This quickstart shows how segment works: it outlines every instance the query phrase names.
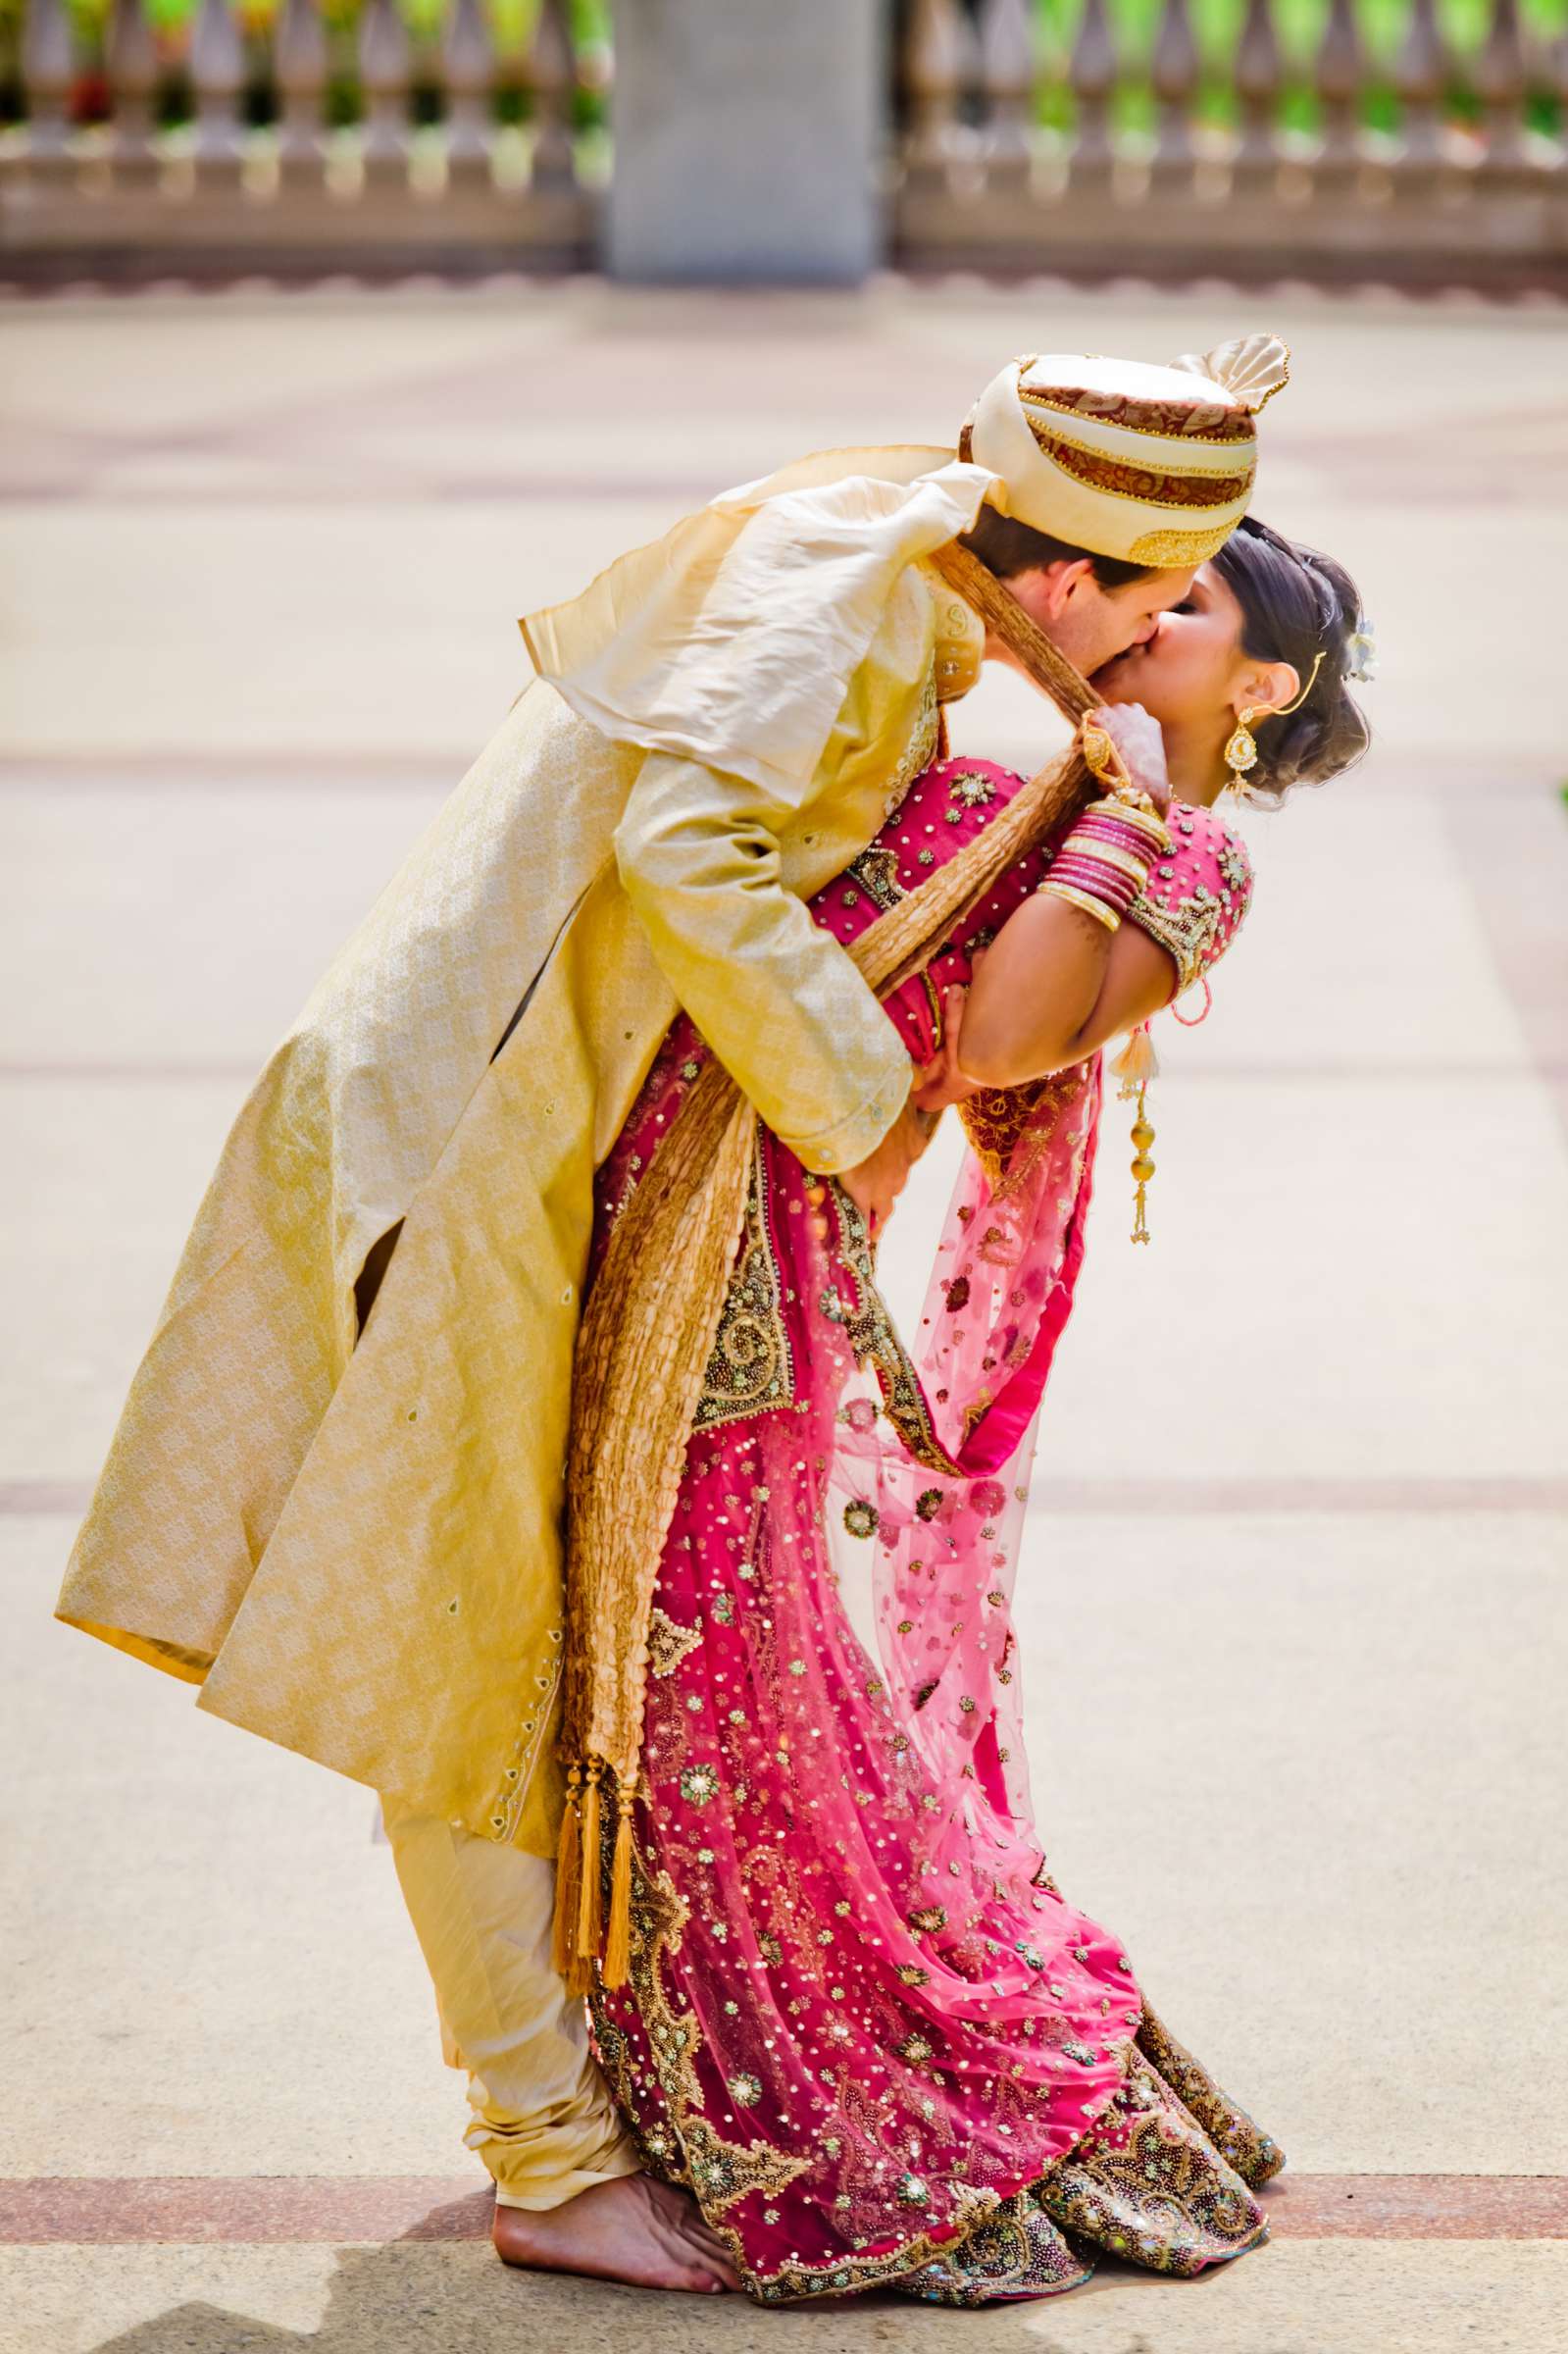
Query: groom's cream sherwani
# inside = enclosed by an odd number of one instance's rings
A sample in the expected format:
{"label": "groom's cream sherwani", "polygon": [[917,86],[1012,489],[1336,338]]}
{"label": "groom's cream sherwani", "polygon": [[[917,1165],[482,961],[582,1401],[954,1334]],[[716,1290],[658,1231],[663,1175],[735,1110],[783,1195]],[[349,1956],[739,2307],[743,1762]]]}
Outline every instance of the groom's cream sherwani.
{"label": "groom's cream sherwani", "polygon": [[[313,996],[237,1116],[139,1371],[64,1584],[61,1616],[201,1687],[200,1706],[485,1837],[551,1852],[559,1798],[551,1736],[561,1661],[561,1512],[572,1353],[590,1235],[593,1180],[679,1002],[690,1010],[766,1119],[808,1163],[830,1171],[862,1159],[890,1125],[909,1086],[907,1059],[851,965],[800,905],[865,845],[935,745],[934,647],[941,593],[918,560],[972,523],[990,477],[926,450],[878,478],[819,460],[719,502],[527,631],[540,678],[528,690]],[[353,1288],[374,1244],[401,1221],[400,1239],[362,1338]]]}

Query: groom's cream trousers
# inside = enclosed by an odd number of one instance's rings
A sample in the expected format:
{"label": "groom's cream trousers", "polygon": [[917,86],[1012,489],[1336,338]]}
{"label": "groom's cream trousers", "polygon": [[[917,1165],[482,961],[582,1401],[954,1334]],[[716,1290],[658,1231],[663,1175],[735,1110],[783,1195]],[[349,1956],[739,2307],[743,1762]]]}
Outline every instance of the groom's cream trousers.
{"label": "groom's cream trousers", "polygon": [[555,1866],[520,1849],[475,1836],[444,1820],[407,1811],[388,1797],[382,1809],[402,1891],[435,1987],[447,2064],[467,2069],[473,2119],[463,2138],[490,2169],[499,2203],[539,2211],[553,2207],[594,2184],[639,2171],[639,2161],[588,2048],[584,2005],[569,1996],[550,1956]]}

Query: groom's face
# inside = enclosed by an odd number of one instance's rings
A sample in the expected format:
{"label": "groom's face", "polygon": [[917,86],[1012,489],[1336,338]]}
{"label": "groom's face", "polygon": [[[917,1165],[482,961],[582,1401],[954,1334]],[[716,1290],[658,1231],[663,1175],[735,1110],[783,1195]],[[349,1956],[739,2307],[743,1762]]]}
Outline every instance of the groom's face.
{"label": "groom's face", "polygon": [[1102,588],[1087,558],[1052,565],[1012,576],[1006,586],[1065,656],[1086,676],[1152,637],[1164,612],[1186,599],[1193,580],[1192,568],[1152,572],[1117,588]]}

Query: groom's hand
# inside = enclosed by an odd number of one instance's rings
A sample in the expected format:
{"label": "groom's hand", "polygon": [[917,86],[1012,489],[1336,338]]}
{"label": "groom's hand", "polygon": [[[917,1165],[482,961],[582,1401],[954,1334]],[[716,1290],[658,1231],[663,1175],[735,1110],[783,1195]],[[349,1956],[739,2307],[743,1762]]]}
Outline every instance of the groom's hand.
{"label": "groom's hand", "polygon": [[873,1236],[878,1235],[886,1222],[914,1163],[924,1150],[936,1121],[908,1100],[894,1123],[872,1153],[853,1167],[839,1172],[838,1180],[862,1213]]}
{"label": "groom's hand", "polygon": [[[959,1058],[967,993],[964,987],[954,984],[943,992],[941,1044],[931,1061],[920,1067],[910,1100],[918,1111],[929,1116],[933,1128],[944,1107],[965,1101],[982,1091],[980,1084],[964,1074]],[[978,973],[987,951],[982,948],[974,956],[972,973]]]}
{"label": "groom's hand", "polygon": [[1118,703],[1097,707],[1087,718],[1109,734],[1134,784],[1147,793],[1162,817],[1168,815],[1172,790],[1167,770],[1164,739],[1160,725],[1141,704]]}

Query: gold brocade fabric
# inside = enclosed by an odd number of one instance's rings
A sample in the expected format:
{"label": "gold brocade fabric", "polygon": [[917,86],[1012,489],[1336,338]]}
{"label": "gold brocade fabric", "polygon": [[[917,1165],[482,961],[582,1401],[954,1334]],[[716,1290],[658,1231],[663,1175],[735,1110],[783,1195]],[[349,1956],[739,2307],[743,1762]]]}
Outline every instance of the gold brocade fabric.
{"label": "gold brocade fabric", "polygon": [[[322,982],[240,1110],[192,1230],[74,1553],[58,1607],[62,1618],[201,1686],[201,1707],[486,1835],[552,1853],[560,1792],[552,1736],[563,1647],[561,1522],[572,1359],[591,1225],[593,1171],[616,1136],[680,1000],[693,1007],[743,1089],[826,1169],[860,1159],[886,1127],[909,1086],[908,1058],[843,953],[798,907],[868,844],[934,742],[934,595],[912,567],[896,580],[815,765],[787,796],[601,735],[541,682],[528,690]],[[395,1251],[358,1346],[354,1285],[374,1245],[402,1222]],[[666,895],[670,919],[652,944],[631,895]],[[764,844],[778,881],[757,887]]]}
{"label": "gold brocade fabric", "polygon": [[[1150,2018],[1140,2032],[1126,2077],[1110,2109],[1070,2155],[986,2217],[958,2242],[887,2284],[922,2301],[964,2307],[1060,2293],[1089,2279],[1099,2257],[1109,2255],[1169,2277],[1191,2277],[1267,2240],[1268,2219],[1253,2194],[1282,2169],[1284,2153]],[[1180,2057],[1179,2076],[1166,2064],[1170,2054]]]}

